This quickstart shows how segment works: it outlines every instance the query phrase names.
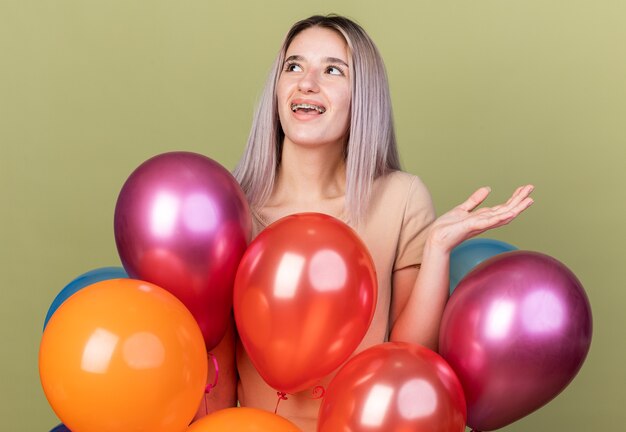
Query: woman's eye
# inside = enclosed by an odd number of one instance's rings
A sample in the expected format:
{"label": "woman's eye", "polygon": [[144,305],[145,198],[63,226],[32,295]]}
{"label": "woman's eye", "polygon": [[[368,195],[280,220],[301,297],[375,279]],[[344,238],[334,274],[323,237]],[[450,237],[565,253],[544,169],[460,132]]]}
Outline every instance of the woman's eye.
{"label": "woman's eye", "polygon": [[301,72],[302,70],[301,66],[295,63],[290,63],[286,65],[285,71],[290,72]]}
{"label": "woman's eye", "polygon": [[331,75],[344,75],[343,71],[338,67],[334,66],[329,66],[327,69],[327,73]]}

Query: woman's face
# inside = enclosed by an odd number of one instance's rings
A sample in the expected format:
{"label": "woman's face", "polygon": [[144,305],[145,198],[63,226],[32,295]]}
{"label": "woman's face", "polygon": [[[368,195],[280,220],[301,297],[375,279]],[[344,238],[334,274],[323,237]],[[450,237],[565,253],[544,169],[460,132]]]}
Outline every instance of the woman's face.
{"label": "woman's face", "polygon": [[318,146],[325,144],[342,144],[347,137],[350,121],[351,87],[348,48],[343,36],[332,30],[319,27],[311,27],[299,33],[292,41],[287,50],[282,70],[277,87],[278,112],[285,139],[300,145]]}

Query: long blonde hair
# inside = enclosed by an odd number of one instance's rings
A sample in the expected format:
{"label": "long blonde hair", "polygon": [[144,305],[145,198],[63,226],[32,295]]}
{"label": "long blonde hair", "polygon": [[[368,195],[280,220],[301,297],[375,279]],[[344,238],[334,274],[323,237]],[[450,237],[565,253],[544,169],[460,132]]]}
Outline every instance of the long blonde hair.
{"label": "long blonde hair", "polygon": [[260,209],[271,195],[280,163],[284,136],[278,116],[276,93],[277,83],[281,73],[287,50],[293,39],[302,31],[311,27],[327,28],[338,32],[345,40],[348,46],[353,70],[352,75],[351,117],[348,142],[345,149],[346,167],[346,190],[345,205],[348,218],[357,225],[366,212],[373,182],[376,178],[391,171],[400,169],[400,163],[397,149],[388,81],[383,61],[377,48],[361,26],[347,18],[335,15],[322,16],[316,15],[295,23],[286,35],[278,55],[274,62],[257,107],[245,151],[234,172],[252,207]]}

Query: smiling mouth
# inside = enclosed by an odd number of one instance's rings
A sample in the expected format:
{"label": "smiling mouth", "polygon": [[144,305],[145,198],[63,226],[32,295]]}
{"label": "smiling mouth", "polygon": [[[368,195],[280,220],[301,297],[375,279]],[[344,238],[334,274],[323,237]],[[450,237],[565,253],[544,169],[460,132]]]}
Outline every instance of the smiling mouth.
{"label": "smiling mouth", "polygon": [[323,114],[326,110],[323,106],[321,106],[305,103],[301,103],[297,104],[291,104],[291,110],[294,112],[301,110],[307,113],[315,111],[321,113],[319,114]]}

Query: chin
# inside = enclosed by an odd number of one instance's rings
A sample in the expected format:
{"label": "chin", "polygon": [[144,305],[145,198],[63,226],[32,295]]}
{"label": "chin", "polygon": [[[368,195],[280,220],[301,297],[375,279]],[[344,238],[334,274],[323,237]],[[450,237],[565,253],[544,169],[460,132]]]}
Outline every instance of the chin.
{"label": "chin", "polygon": [[295,134],[287,137],[287,139],[296,145],[300,146],[309,147],[315,147],[327,145],[342,145],[346,141],[345,137],[332,137],[324,136],[313,134]]}

